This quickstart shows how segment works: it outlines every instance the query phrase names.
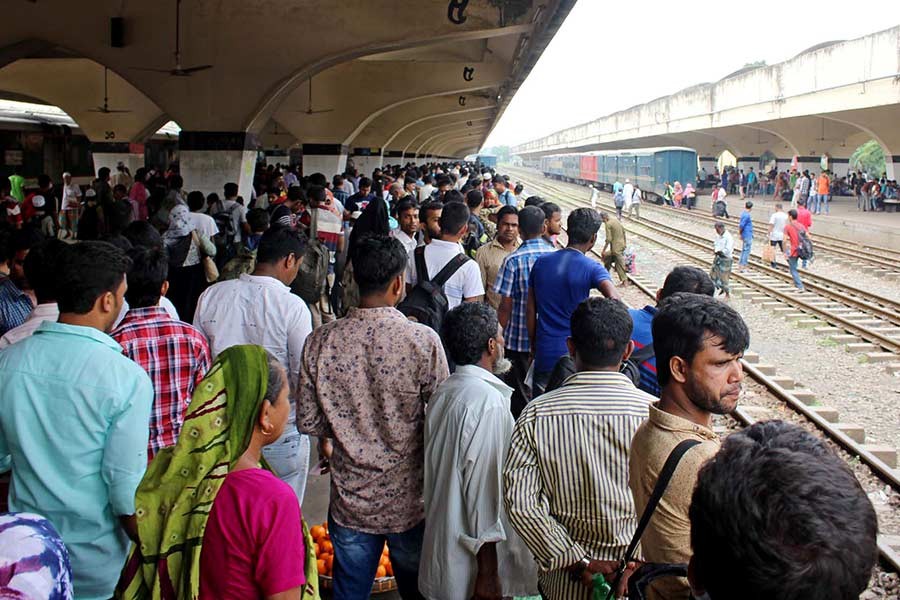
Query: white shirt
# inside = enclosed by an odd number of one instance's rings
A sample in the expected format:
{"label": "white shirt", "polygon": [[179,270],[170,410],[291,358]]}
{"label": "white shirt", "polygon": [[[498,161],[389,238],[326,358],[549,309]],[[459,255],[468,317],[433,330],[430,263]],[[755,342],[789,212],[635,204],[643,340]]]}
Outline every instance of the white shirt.
{"label": "white shirt", "polygon": [[623,198],[626,204],[630,204],[632,202],[634,190],[634,186],[630,183],[626,183],[623,188]]}
{"label": "white shirt", "polygon": [[236,201],[237,200],[226,199],[223,203],[223,210],[229,212],[232,218],[232,222],[235,233],[233,241],[237,243],[241,242],[242,224],[247,223],[246,217],[247,211],[246,207]]}
{"label": "white shirt", "polygon": [[773,227],[773,228],[768,238],[772,241],[783,241],[784,237],[784,230],[788,220],[788,214],[782,211],[777,211],[772,214],[769,222]]}
{"label": "white shirt", "polygon": [[80,187],[77,184],[73,183],[69,185],[63,185],[61,207],[64,209],[77,206],[82,195]]}
{"label": "white shirt", "polygon": [[419,571],[419,588],[425,597],[452,600],[468,600],[472,597],[477,570],[476,554],[484,543],[496,542],[499,577],[504,597],[536,595],[537,586],[536,564],[529,550],[510,525],[504,508],[502,472],[514,425],[509,408],[512,390],[491,373],[476,365],[463,365],[439,386],[430,399],[425,419],[425,529]]}
{"label": "white shirt", "polygon": [[717,253],[722,252],[725,256],[730,258],[732,256],[734,245],[733,237],[729,231],[725,230],[722,235],[717,235],[714,241],[714,251]]}
{"label": "white shirt", "polygon": [[[484,288],[478,265],[474,260],[468,260],[448,279],[443,288],[448,300],[448,308],[452,309],[461,304],[464,298],[470,298],[484,295]],[[449,261],[462,252],[460,245],[455,242],[450,242],[434,239],[425,247],[424,254],[429,278],[434,278]],[[408,255],[407,282],[413,286],[417,283],[414,252]]]}
{"label": "white shirt", "polygon": [[391,230],[391,235],[402,243],[406,252],[410,257],[418,244],[416,239],[410,236],[398,228],[398,229]]}
{"label": "white shirt", "polygon": [[432,184],[427,184],[418,189],[418,195],[420,204],[429,200],[435,188]]}
{"label": "white shirt", "polygon": [[50,321],[57,322],[59,315],[57,303],[48,303],[38,304],[30,314],[24,323],[6,332],[0,339],[0,350],[31,336],[33,333],[43,321]]}
{"label": "white shirt", "polygon": [[642,191],[638,188],[635,188],[632,195],[632,203],[635,204],[640,204],[642,200],[643,195]]}
{"label": "white shirt", "polygon": [[[221,282],[210,287],[199,297],[193,325],[202,331],[209,341],[210,351],[214,360],[224,349],[235,345],[248,344],[261,345],[277,359],[287,370],[292,398],[301,364],[301,357],[306,338],[312,330],[311,314],[305,302],[298,296],[292,294],[289,287],[273,277],[242,274],[238,279]],[[290,424],[295,422],[295,403],[291,402]]]}
{"label": "white shirt", "polygon": [[190,212],[189,216],[194,228],[198,231],[198,233],[210,239],[219,233],[218,227],[214,219],[210,216],[204,213]]}

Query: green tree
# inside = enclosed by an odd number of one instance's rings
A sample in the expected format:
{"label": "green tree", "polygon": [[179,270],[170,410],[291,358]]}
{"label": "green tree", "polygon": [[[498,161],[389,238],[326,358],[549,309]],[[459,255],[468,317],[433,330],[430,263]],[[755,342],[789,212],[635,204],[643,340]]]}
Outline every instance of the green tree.
{"label": "green tree", "polygon": [[863,169],[873,176],[879,176],[885,172],[885,158],[883,149],[878,142],[874,140],[870,140],[859,147],[850,157],[850,164],[853,169]]}

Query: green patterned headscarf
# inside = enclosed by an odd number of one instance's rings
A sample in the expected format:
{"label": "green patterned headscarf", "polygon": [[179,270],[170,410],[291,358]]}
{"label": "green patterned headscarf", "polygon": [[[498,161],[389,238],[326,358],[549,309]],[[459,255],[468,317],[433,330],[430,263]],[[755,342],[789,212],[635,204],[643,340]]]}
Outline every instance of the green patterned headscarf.
{"label": "green patterned headscarf", "polygon": [[[260,346],[244,345],[229,348],[221,353],[206,376],[197,387],[185,416],[182,431],[175,446],[164,448],[155,456],[137,490],[135,500],[140,546],[133,545],[116,590],[116,598],[173,600],[198,598],[199,590],[201,545],[211,508],[226,476],[248,447],[267,388],[268,368],[266,351]],[[309,563],[315,564],[315,557],[307,553],[307,578],[310,584],[317,584],[314,567],[311,581]]]}

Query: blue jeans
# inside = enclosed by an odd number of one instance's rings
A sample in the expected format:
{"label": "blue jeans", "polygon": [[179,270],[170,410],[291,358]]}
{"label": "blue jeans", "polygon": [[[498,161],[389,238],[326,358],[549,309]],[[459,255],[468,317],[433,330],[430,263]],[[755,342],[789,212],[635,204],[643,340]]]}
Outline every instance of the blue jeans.
{"label": "blue jeans", "polygon": [[739,261],[739,266],[746,266],[748,263],[752,247],[752,238],[742,238],[742,249]]}
{"label": "blue jeans", "polygon": [[422,597],[418,590],[418,575],[424,532],[424,520],[412,528],[402,533],[372,534],[358,531],[337,525],[329,513],[329,533],[334,549],[333,580],[334,584],[333,595],[334,600],[369,600],[376,572],[385,542],[388,543],[392,567],[400,595],[404,600],[421,599]]}
{"label": "blue jeans", "polygon": [[789,269],[794,282],[797,288],[802,291],[804,288],[803,283],[800,278],[798,270],[798,265],[799,257],[789,257],[788,260]]}
{"label": "blue jeans", "polygon": [[298,432],[294,424],[289,422],[286,426],[282,435],[273,443],[262,448],[262,455],[277,476],[294,490],[301,505],[303,500],[309,467],[310,447],[309,437]]}
{"label": "blue jeans", "polygon": [[830,199],[830,195],[826,194],[816,196],[817,200],[816,205],[814,212],[817,214],[821,214],[824,210],[825,214],[829,214],[828,203]]}

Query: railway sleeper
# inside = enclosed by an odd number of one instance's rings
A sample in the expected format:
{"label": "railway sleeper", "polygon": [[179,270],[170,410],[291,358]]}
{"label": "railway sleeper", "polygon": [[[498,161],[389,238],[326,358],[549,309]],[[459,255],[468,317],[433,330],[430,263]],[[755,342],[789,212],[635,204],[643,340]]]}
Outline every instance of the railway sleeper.
{"label": "railway sleeper", "polygon": [[893,469],[897,469],[897,450],[891,446],[880,444],[863,444],[862,448],[874,456]]}
{"label": "railway sleeper", "polygon": [[864,428],[859,425],[851,423],[845,423],[837,422],[833,426],[845,434],[859,444],[865,444],[866,437]]}

